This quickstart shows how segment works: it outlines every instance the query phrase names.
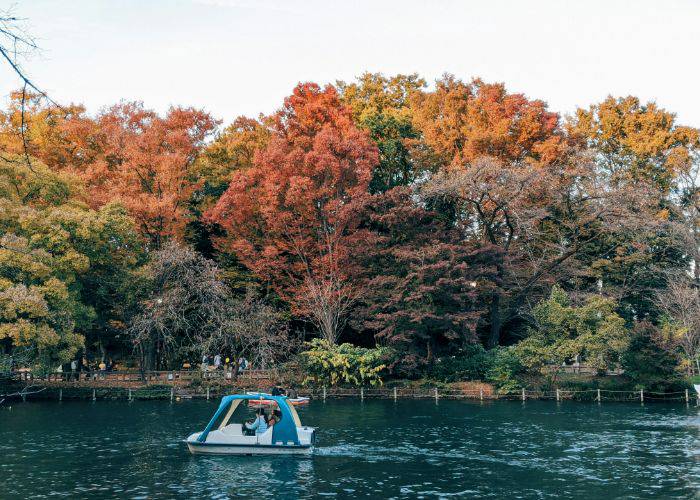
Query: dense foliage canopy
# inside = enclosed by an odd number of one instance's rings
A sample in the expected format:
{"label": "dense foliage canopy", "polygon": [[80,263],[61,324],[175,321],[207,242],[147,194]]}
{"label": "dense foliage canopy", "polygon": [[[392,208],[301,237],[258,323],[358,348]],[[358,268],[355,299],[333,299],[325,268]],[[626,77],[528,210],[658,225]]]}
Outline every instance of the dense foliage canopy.
{"label": "dense foliage canopy", "polygon": [[208,112],[175,106],[162,115],[138,103],[122,102],[92,115],[78,104],[59,107],[37,95],[13,94],[0,117],[0,345],[4,354],[49,369],[78,357],[130,359],[134,347],[143,367],[173,367],[215,351],[234,358],[243,353],[258,365],[278,364],[302,348],[302,340],[314,339],[302,356],[312,379],[370,385],[387,375],[483,378],[508,389],[515,377],[554,373],[575,359],[601,372],[622,366],[637,382],[657,370],[700,370],[700,320],[697,312],[700,257],[700,130],[677,124],[673,113],[631,96],[610,97],[564,119],[542,100],[511,92],[502,84],[445,76],[430,85],[418,75],[364,74],[355,81],[323,86],[300,82],[274,114],[239,118],[223,129]]}

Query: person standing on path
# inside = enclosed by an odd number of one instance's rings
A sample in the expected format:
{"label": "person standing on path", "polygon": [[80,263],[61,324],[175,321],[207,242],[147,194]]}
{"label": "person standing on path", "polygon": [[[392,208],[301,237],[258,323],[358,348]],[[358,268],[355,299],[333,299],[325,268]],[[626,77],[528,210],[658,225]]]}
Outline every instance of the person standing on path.
{"label": "person standing on path", "polygon": [[206,374],[208,367],[209,360],[209,356],[205,353],[202,357],[201,369],[204,377]]}

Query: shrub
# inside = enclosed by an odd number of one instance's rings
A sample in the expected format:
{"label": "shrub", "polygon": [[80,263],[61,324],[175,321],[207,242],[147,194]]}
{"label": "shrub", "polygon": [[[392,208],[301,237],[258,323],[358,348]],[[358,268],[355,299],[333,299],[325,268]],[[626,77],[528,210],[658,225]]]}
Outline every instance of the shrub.
{"label": "shrub", "polygon": [[334,385],[345,383],[356,385],[375,385],[382,384],[381,373],[386,369],[386,363],[389,353],[386,348],[376,348],[372,349],[357,347],[347,343],[334,345],[323,339],[315,339],[308,343],[309,349],[300,354],[301,363],[307,375],[303,384],[311,383]]}
{"label": "shrub", "polygon": [[625,375],[635,383],[637,387],[652,390],[664,391],[679,386],[680,378],[676,370],[679,361],[678,356],[661,345],[659,331],[655,326],[647,322],[640,322],[635,327],[629,348],[622,358],[622,365],[625,371]]}
{"label": "shrub", "polygon": [[441,358],[434,363],[426,372],[426,376],[434,380],[445,382],[453,382],[467,380],[484,380],[493,363],[494,356],[489,353],[479,344],[470,345],[459,355]]}
{"label": "shrub", "polygon": [[486,379],[495,385],[499,392],[507,392],[516,390],[522,385],[519,379],[524,374],[525,370],[518,353],[513,346],[496,348],[488,352],[492,359],[489,370],[486,375]]}

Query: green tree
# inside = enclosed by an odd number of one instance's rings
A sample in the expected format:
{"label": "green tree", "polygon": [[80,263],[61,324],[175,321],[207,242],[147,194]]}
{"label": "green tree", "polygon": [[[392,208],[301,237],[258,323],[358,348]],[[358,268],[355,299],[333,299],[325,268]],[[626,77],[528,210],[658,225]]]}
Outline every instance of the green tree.
{"label": "green tree", "polygon": [[667,391],[679,378],[676,368],[678,364],[678,357],[675,352],[666,345],[659,330],[649,322],[640,322],[635,325],[629,347],[622,357],[622,366],[627,376],[640,387],[651,390]]}
{"label": "green tree", "polygon": [[422,171],[411,158],[410,142],[418,138],[418,134],[412,123],[413,119],[410,103],[411,96],[425,88],[426,82],[416,74],[405,75],[401,74],[389,77],[379,73],[365,73],[352,83],[338,81],[337,86],[340,92],[342,102],[351,108],[354,121],[361,128],[369,131],[371,137],[377,144],[380,154],[380,163],[374,170],[369,188],[372,193],[382,192],[397,186],[410,184],[422,175]]}
{"label": "green tree", "polygon": [[615,311],[616,305],[614,301],[600,296],[590,296],[579,306],[573,305],[566,292],[555,285],[549,298],[538,303],[532,310],[535,326],[529,330],[530,335],[517,345],[518,354],[524,366],[532,371],[549,373],[553,370],[555,374],[564,361],[580,355],[588,365],[602,372],[616,365],[628,347],[630,335],[623,319]]}
{"label": "green tree", "polygon": [[114,268],[122,253],[129,253],[138,242],[133,231],[134,223],[119,206],[107,205],[98,211],[92,210],[76,199],[83,189],[77,178],[52,172],[40,162],[33,160],[30,166],[23,158],[8,156],[0,160],[0,292],[0,336],[6,350],[27,351],[34,365],[47,369],[70,360],[83,344],[85,336],[112,317],[120,295],[106,293],[117,277]]}

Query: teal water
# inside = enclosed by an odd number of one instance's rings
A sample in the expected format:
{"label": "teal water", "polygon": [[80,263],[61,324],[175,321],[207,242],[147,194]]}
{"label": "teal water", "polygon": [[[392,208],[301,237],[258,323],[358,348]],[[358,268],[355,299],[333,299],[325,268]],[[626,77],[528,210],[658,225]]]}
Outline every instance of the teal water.
{"label": "teal water", "polygon": [[190,455],[181,440],[193,431],[202,429],[217,406],[213,401],[62,402],[13,403],[12,409],[0,408],[0,498],[226,498],[239,496],[263,498],[358,497],[387,498],[445,497],[538,498],[691,498],[700,494],[699,410],[682,405],[605,403],[499,402],[430,401],[332,400],[316,401],[300,412],[303,423],[319,427],[319,445],[313,457],[211,457]]}

